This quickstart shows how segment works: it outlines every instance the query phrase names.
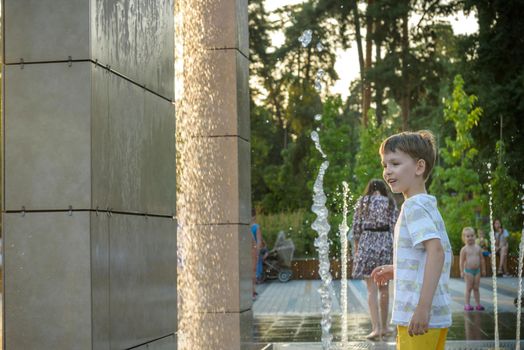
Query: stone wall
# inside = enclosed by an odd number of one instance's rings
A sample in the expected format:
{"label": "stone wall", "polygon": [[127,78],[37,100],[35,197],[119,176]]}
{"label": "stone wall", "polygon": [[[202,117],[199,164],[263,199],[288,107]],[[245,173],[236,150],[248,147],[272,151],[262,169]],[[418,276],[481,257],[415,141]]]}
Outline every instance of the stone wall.
{"label": "stone wall", "polygon": [[176,349],[177,310],[176,305],[176,204],[175,169],[174,64],[173,0],[144,1],[114,0],[6,0],[3,7],[4,29],[3,81],[4,183],[3,191],[4,287],[4,342],[6,350],[29,349]]}

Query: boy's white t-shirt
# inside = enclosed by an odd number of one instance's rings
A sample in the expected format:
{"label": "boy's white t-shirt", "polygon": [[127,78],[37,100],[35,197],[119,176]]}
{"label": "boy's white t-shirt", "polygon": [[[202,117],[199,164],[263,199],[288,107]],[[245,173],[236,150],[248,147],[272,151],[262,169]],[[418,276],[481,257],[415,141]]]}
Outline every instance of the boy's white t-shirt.
{"label": "boy's white t-shirt", "polygon": [[435,238],[439,239],[443,247],[445,254],[444,266],[434,295],[430,313],[429,328],[446,328],[451,326],[451,299],[449,293],[449,280],[452,257],[452,250],[443,220],[437,208],[437,202],[435,197],[427,194],[417,194],[405,200],[403,204],[395,227],[394,242],[394,297],[392,318],[391,322],[397,325],[408,326],[415,309],[419,302],[421,288],[423,283],[424,273],[427,255],[422,242]]}

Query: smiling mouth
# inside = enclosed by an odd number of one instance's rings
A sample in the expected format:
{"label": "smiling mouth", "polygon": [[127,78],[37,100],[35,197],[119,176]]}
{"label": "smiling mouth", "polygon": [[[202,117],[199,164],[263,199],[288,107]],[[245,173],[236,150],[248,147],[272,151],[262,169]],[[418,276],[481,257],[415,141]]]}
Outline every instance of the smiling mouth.
{"label": "smiling mouth", "polygon": [[388,183],[391,185],[395,184],[397,181],[398,180],[391,179],[393,180],[388,180]]}

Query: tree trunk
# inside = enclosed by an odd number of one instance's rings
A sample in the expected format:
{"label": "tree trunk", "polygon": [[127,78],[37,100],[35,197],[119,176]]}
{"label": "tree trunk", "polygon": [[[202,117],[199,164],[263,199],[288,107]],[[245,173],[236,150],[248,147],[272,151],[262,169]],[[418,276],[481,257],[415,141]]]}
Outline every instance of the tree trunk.
{"label": "tree trunk", "polygon": [[365,68],[364,81],[363,110],[362,109],[363,117],[363,123],[366,127],[368,123],[368,112],[370,108],[371,102],[371,88],[368,73],[372,66],[372,46],[373,24],[373,19],[370,13],[369,9],[372,5],[374,0],[368,0],[367,10],[366,17],[366,47]]}
{"label": "tree trunk", "polygon": [[[381,80],[378,77],[375,81],[375,91],[376,97],[375,95],[376,111],[376,117],[378,125],[381,125],[383,120],[383,85]],[[376,65],[379,65],[381,62],[381,43],[380,39],[375,39],[376,61]],[[378,32],[378,28],[374,29]]]}
{"label": "tree trunk", "polygon": [[[361,95],[363,99],[364,94],[364,90],[363,85],[365,77],[365,73],[364,57],[362,43],[362,36],[360,30],[360,20],[358,10],[358,1],[356,0],[352,2],[353,6],[353,11],[355,27],[356,38],[358,54],[361,82],[362,89],[361,90]],[[361,120],[364,121],[364,118]]]}
{"label": "tree trunk", "polygon": [[[311,82],[310,74],[311,66],[311,56],[312,52],[311,47],[310,45],[307,50],[307,55],[305,65],[305,74],[304,83],[310,84]],[[305,91],[305,90],[306,89],[302,90]]]}
{"label": "tree trunk", "polygon": [[408,62],[409,58],[409,33],[408,29],[409,13],[409,4],[407,4],[405,14],[403,15],[402,30],[402,74],[403,88],[401,103],[402,125],[403,131],[408,129],[409,114],[410,106],[410,95],[411,89],[410,85],[409,72]]}

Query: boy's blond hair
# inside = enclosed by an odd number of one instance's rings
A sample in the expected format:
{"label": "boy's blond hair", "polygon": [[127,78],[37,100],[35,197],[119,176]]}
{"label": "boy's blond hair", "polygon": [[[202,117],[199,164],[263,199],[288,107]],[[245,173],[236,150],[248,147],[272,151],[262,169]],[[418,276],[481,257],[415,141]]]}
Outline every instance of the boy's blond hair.
{"label": "boy's blond hair", "polygon": [[385,153],[398,151],[399,150],[411,156],[416,161],[422,158],[425,162],[425,170],[423,176],[426,181],[434,166],[436,157],[436,150],[434,137],[431,131],[425,130],[419,130],[421,131],[411,132],[407,131],[393,135],[384,140],[381,145],[379,151],[382,157]]}
{"label": "boy's blond hair", "polygon": [[464,244],[466,244],[465,237],[466,233],[470,232],[474,234],[475,236],[476,234],[474,228],[470,227],[464,227],[462,231],[462,237],[461,237]]}

